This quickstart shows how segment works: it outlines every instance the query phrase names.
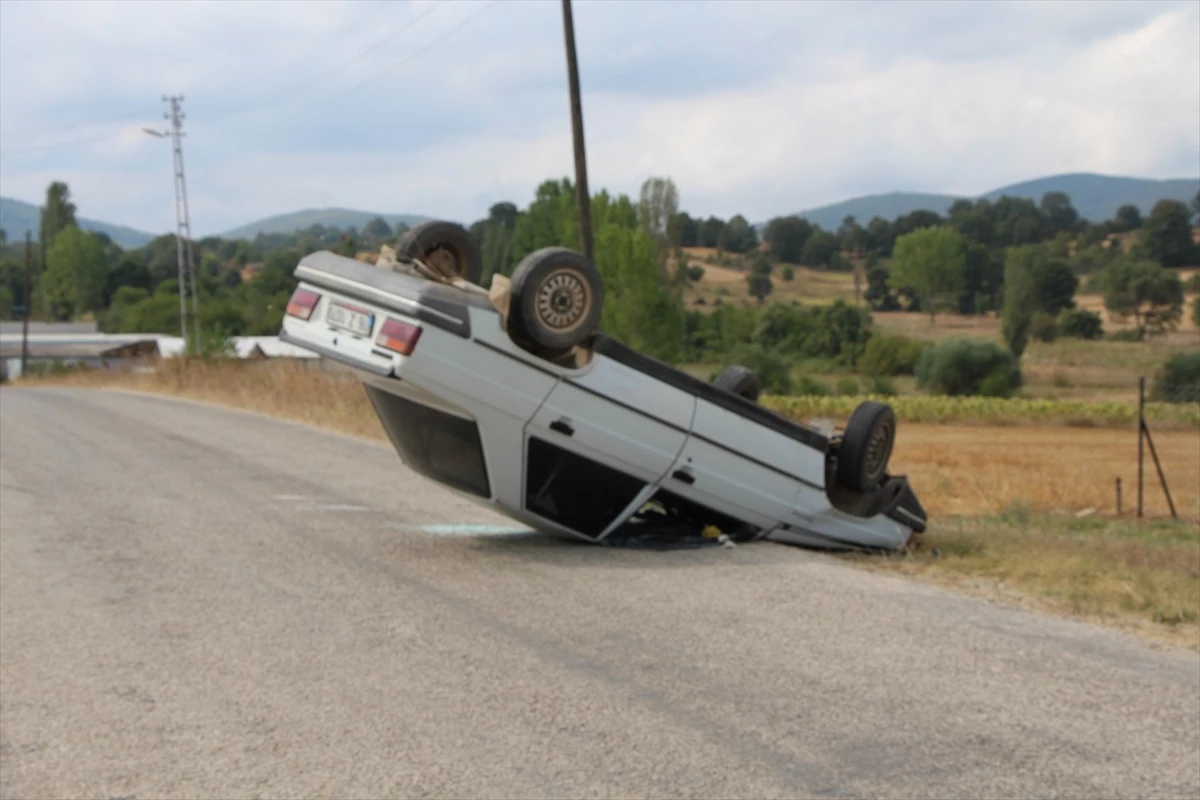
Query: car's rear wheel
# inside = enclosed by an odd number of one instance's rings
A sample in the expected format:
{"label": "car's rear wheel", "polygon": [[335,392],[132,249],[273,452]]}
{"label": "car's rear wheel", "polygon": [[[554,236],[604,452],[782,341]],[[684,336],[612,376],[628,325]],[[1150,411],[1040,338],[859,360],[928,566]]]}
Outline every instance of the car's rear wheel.
{"label": "car's rear wheel", "polygon": [[842,440],[837,465],[837,481],[848,489],[858,492],[869,492],[874,490],[884,478],[894,444],[896,431],[896,419],[893,409],[886,404],[875,401],[865,401],[856,408],[847,424]]}
{"label": "car's rear wheel", "polygon": [[510,331],[519,338],[527,339],[547,355],[561,354],[582,343],[596,331],[600,321],[604,297],[603,284],[596,267],[584,255],[563,247],[547,247],[530,254],[516,267],[510,282],[511,300]]}
{"label": "car's rear wheel", "polygon": [[756,373],[745,366],[734,364],[726,367],[719,373],[713,381],[713,385],[753,402],[757,402],[761,390],[760,382]]}
{"label": "car's rear wheel", "polygon": [[483,266],[480,247],[468,230],[455,223],[438,220],[429,220],[416,225],[405,232],[398,247],[397,256],[403,259],[418,259],[447,278],[460,278],[477,285],[482,277]]}

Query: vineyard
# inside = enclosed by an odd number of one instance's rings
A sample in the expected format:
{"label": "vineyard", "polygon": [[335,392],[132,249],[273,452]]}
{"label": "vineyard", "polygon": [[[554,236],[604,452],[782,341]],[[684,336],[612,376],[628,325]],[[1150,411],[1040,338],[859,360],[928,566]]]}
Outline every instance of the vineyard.
{"label": "vineyard", "polygon": [[[910,395],[886,397],[858,396],[764,396],[760,402],[765,406],[800,421],[823,417],[843,422],[864,399],[876,399],[890,404],[901,422],[943,424],[950,423],[994,426],[1037,424],[1122,428],[1136,425],[1137,407],[1132,403],[1071,401],[1028,398],[963,397]],[[1147,402],[1145,411],[1147,420],[1161,427],[1184,430],[1200,430],[1200,404],[1184,404]]]}

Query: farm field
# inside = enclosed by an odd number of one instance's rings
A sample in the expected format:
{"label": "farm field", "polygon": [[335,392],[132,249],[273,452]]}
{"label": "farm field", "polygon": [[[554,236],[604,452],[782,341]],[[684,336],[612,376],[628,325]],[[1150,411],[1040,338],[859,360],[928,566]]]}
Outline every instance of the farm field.
{"label": "farm field", "polygon": [[[1025,383],[1021,396],[1070,400],[1136,403],[1139,377],[1145,376],[1149,386],[1163,361],[1175,353],[1200,347],[1200,331],[1185,312],[1176,331],[1143,342],[1061,339],[1047,343],[1030,340],[1021,363]],[[928,314],[871,311],[878,331],[931,343],[958,337],[988,340],[1003,344],[999,315],[975,316],[939,313],[932,322]],[[692,264],[704,267],[704,276],[684,290],[685,308],[711,313],[720,304],[756,305],[748,293],[745,272],[735,266],[719,266],[704,261],[718,256],[714,248],[684,248]],[[808,305],[823,305],[839,299],[851,304],[856,303],[853,276],[792,265],[796,276],[790,283],[780,278],[781,265],[772,273],[775,288],[766,302],[797,302]],[[1106,334],[1134,329],[1133,321],[1109,318],[1099,293],[1080,292],[1074,297],[1077,307],[1100,313]],[[791,371],[794,381],[805,374],[834,389],[841,378],[856,377],[850,371],[821,364],[796,364]],[[686,370],[707,379],[720,370],[722,364],[684,364]],[[896,376],[892,381],[900,395],[918,392],[912,376]],[[742,258],[729,254],[724,255],[732,265],[741,265]],[[1198,270],[1187,269],[1178,271],[1185,281]],[[1185,292],[1185,307],[1196,294]]]}

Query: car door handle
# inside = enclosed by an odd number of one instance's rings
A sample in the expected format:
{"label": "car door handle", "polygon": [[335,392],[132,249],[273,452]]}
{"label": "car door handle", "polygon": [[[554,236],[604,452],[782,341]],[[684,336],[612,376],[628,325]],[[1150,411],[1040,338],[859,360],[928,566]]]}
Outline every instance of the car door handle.
{"label": "car door handle", "polygon": [[552,422],[549,426],[550,430],[560,433],[569,437],[573,435],[574,429],[566,422],[560,419]]}
{"label": "car door handle", "polygon": [[672,477],[675,479],[690,485],[694,484],[695,480],[694,476],[688,472],[681,469],[672,473]]}

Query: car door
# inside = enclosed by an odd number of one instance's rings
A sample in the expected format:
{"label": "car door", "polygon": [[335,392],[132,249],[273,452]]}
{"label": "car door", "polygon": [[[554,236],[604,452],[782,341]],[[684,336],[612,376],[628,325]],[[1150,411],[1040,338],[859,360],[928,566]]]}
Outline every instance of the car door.
{"label": "car door", "polygon": [[691,435],[663,481],[663,487],[688,499],[760,528],[769,528],[788,518],[799,497],[811,492],[822,492],[823,454],[759,423],[702,398],[697,400]]}
{"label": "car door", "polygon": [[646,499],[672,466],[686,443],[696,400],[686,392],[650,379],[616,362],[601,361],[586,377],[560,380],[526,426],[526,461],[525,510],[594,538],[635,512],[639,499]]}

